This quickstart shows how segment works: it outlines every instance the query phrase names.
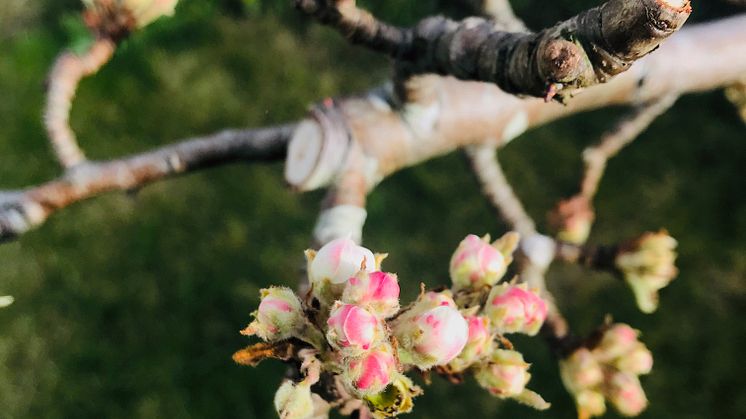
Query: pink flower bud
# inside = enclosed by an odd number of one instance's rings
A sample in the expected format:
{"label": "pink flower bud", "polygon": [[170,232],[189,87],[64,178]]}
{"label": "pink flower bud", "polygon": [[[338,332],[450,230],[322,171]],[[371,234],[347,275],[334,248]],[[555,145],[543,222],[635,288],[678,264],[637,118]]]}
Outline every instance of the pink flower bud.
{"label": "pink flower bud", "polygon": [[372,252],[347,238],[340,238],[327,243],[316,253],[308,252],[309,261],[308,272],[309,278],[314,287],[319,287],[325,283],[338,284],[344,284],[361,270],[372,273],[376,268],[376,261]]}
{"label": "pink flower bud", "polygon": [[591,230],[595,215],[591,203],[588,198],[582,195],[573,196],[575,197],[560,201],[556,207],[549,213],[549,223],[557,232],[556,236],[558,240],[576,244],[582,244],[586,242]]}
{"label": "pink flower bud", "polygon": [[427,369],[433,366],[446,364],[456,357],[463,349],[468,339],[468,324],[458,310],[448,304],[438,306],[415,316],[396,323],[394,332],[399,340],[403,362],[414,364],[421,369]]}
{"label": "pink flower bud", "polygon": [[343,377],[350,388],[359,395],[366,396],[378,393],[385,389],[391,382],[393,377],[397,371],[397,362],[393,354],[393,350],[389,344],[383,344],[357,358],[348,359],[343,365],[344,371]]}
{"label": "pink flower bud", "polygon": [[494,348],[493,342],[493,336],[490,331],[490,323],[489,318],[482,316],[465,316],[468,326],[468,338],[466,344],[461,352],[450,364],[453,370],[457,372],[467,368],[479,360],[490,354]]}
{"label": "pink flower bud", "polygon": [[643,343],[639,342],[634,345],[632,349],[618,358],[616,362],[616,366],[620,371],[637,375],[649,374],[653,366],[653,358],[651,353]]}
{"label": "pink flower bud", "polygon": [[631,351],[638,344],[638,331],[623,323],[617,323],[608,328],[604,333],[598,346],[593,349],[594,354],[597,359],[603,362],[610,362]]}
{"label": "pink flower bud", "polygon": [[479,366],[475,373],[475,377],[478,383],[492,394],[501,398],[508,398],[518,396],[524,392],[526,385],[530,379],[530,375],[528,371],[530,364],[525,362],[521,353],[511,350],[497,349],[493,353],[489,360],[483,364]]}
{"label": "pink flower bud", "polygon": [[459,245],[451,258],[450,267],[450,274],[455,290],[470,288],[474,289],[494,285],[506,273],[507,263],[503,254],[489,243],[489,238],[481,239],[475,235],[468,235]]}
{"label": "pink flower bud", "polygon": [[532,336],[537,334],[547,316],[547,303],[536,293],[529,290],[525,284],[515,285],[504,284],[493,287],[484,309],[486,315],[490,318],[493,328],[499,333],[524,333]]}
{"label": "pink flower bud", "polygon": [[372,314],[360,307],[349,304],[345,304],[337,302],[331,312],[330,317],[327,322],[329,328],[327,334],[328,341],[337,349],[344,349],[351,353],[358,353],[369,350],[376,341],[380,339],[383,334],[382,327],[378,319]]}
{"label": "pink flower bud", "polygon": [[300,301],[291,289],[284,287],[272,287],[270,288],[261,290],[261,302],[257,311],[254,313],[255,319],[242,333],[249,335],[255,334],[266,341],[276,341],[289,338],[295,335],[298,330],[305,324],[305,319]]}
{"label": "pink flower bud", "polygon": [[637,416],[647,407],[648,401],[637,376],[620,372],[614,374],[609,381],[608,397],[617,410],[623,415],[628,416]]}
{"label": "pink flower bud", "polygon": [[395,315],[399,310],[399,297],[400,291],[397,276],[394,274],[378,271],[370,273],[364,272],[360,272],[354,277],[350,278],[347,284],[342,297],[342,301],[346,303],[360,305],[366,308],[372,313],[382,318],[386,318]]}
{"label": "pink flower bud", "polygon": [[604,378],[602,369],[600,364],[595,358],[591,351],[584,347],[580,347],[568,357],[560,362],[560,371],[562,380],[566,388],[572,393],[577,395],[583,390],[595,387],[602,383]]}

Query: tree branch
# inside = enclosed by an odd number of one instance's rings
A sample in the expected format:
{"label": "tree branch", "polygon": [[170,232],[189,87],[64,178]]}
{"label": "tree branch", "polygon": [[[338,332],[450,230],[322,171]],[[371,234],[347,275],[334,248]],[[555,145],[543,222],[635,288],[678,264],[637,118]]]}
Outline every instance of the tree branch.
{"label": "tree branch", "polygon": [[58,179],[21,191],[0,191],[0,242],[12,239],[31,229],[40,225],[53,213],[72,204],[106,192],[131,190],[165,178],[213,166],[240,161],[276,161],[284,157],[287,143],[295,126],[291,124],[255,130],[229,130],[210,136],[193,139],[144,153],[106,162],[91,162],[78,165]]}
{"label": "tree branch", "polygon": [[[366,193],[387,176],[399,170],[469,145],[481,144],[490,139],[497,139],[496,147],[501,147],[526,130],[582,111],[614,105],[643,102],[666,94],[704,91],[732,84],[740,79],[746,70],[746,14],[711,23],[693,26],[681,32],[657,52],[636,65],[629,71],[606,84],[590,88],[566,106],[545,103],[536,99],[521,99],[503,92],[490,84],[465,82],[434,76],[421,77],[423,83],[416,91],[429,91],[425,105],[415,102],[394,108],[391,90],[378,89],[365,96],[341,100],[333,104],[340,117],[323,125],[312,117],[296,124],[256,130],[232,131],[109,162],[88,163],[58,179],[21,191],[0,191],[0,239],[10,239],[42,223],[52,213],[73,203],[109,191],[130,189],[184,172],[240,160],[278,160],[285,154],[286,142],[293,137],[289,146],[316,142],[316,146],[303,157],[310,168],[303,173],[315,173],[311,183],[303,176],[286,180],[298,190],[309,190],[339,182],[340,168],[345,167],[348,150],[353,144],[361,149],[363,164],[355,176],[363,176]],[[297,157],[288,152],[285,169],[295,167]],[[321,150],[329,150],[331,158],[318,159]],[[299,135],[302,126],[305,134]]]}
{"label": "tree branch", "polygon": [[519,199],[515,194],[501,167],[497,157],[497,150],[494,144],[466,147],[466,154],[470,161],[474,173],[482,188],[484,194],[490,202],[497,210],[505,222],[514,230],[525,236],[536,234],[535,223],[525,210]]}
{"label": "tree branch", "polygon": [[116,48],[115,42],[106,38],[98,38],[82,56],[66,50],[56,59],[48,78],[47,100],[44,115],[44,123],[55,155],[60,164],[66,169],[85,161],[85,156],[78,144],[74,133],[69,124],[70,113],[73,99],[80,81],[87,76],[94,74],[106,63],[110,60]]}
{"label": "tree branch", "polygon": [[353,0],[296,0],[296,5],[304,12],[337,29],[352,42],[389,55],[401,63],[407,63],[413,72],[449,75],[465,80],[493,82],[507,93],[549,97],[605,82],[613,76],[627,70],[632,63],[656,49],[661,42],[681,27],[691,12],[688,0],[611,0],[536,34],[505,32],[490,20],[474,17],[458,22],[442,17],[425,18],[412,28],[399,28],[380,22],[367,12],[357,8]]}
{"label": "tree branch", "polygon": [[[400,104],[391,89],[377,89],[366,95],[334,101],[335,112],[341,117],[320,122],[313,118],[304,119],[304,134],[295,136],[290,145],[291,151],[296,143],[317,145],[303,153],[289,153],[285,168],[304,167],[302,176],[285,177],[298,190],[307,191],[334,183],[343,165],[348,148],[355,143],[364,153],[366,183],[369,189],[394,172],[466,146],[489,142],[500,148],[528,129],[583,111],[614,105],[643,103],[665,95],[704,91],[732,84],[746,72],[746,14],[712,23],[695,25],[679,33],[652,55],[646,57],[628,71],[607,83],[589,88],[565,106],[536,99],[521,99],[501,91],[495,85],[459,81],[448,77],[424,76],[411,79],[407,84],[409,102]],[[341,132],[347,140],[339,141]]]}
{"label": "tree branch", "polygon": [[609,159],[616,155],[619,151],[633,141],[652,124],[656,118],[667,111],[675,102],[678,97],[675,93],[662,97],[636,107],[632,113],[624,118],[610,131],[604,134],[598,143],[584,150],[583,157],[585,164],[585,173],[581,183],[580,194],[590,201],[595,195]]}

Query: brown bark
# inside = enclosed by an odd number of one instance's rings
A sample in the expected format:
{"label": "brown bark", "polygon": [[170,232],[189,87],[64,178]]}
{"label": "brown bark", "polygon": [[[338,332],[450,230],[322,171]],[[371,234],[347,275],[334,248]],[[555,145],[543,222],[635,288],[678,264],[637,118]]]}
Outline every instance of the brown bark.
{"label": "brown bark", "polygon": [[691,12],[688,0],[612,0],[538,33],[508,32],[493,20],[473,17],[457,22],[440,16],[425,18],[412,28],[397,28],[376,20],[372,15],[357,8],[352,0],[297,0],[299,8],[323,23],[335,27],[353,42],[390,55],[411,72],[450,75],[463,80],[494,82],[505,92],[543,97],[556,95],[605,82],[615,75],[627,70],[632,63],[656,49],[660,43],[683,25]]}
{"label": "brown bark", "polygon": [[0,193],[0,242],[11,239],[44,222],[49,215],[76,202],[110,191],[124,191],[141,187],[158,180],[195,170],[238,161],[275,161],[285,155],[287,142],[295,125],[284,125],[265,129],[225,131],[212,136],[194,139],[152,151],[107,162],[88,162],[75,167],[59,178],[24,191]]}

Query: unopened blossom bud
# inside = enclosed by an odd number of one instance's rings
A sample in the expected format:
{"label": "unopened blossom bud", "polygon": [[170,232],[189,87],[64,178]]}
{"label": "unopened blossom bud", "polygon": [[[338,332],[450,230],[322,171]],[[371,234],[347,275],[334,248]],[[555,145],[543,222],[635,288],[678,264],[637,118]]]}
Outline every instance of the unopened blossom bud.
{"label": "unopened blossom bud", "polygon": [[584,390],[594,387],[602,383],[604,378],[602,369],[600,364],[596,359],[591,351],[584,347],[580,347],[568,357],[560,361],[560,371],[562,380],[566,388],[572,393],[577,395]]}
{"label": "unopened blossom bud", "polygon": [[314,412],[314,405],[309,384],[305,382],[295,383],[287,379],[279,388],[275,395],[274,402],[275,407],[278,414],[281,419],[308,419],[312,417]]}
{"label": "unopened blossom bud", "polygon": [[340,296],[348,280],[362,270],[366,272],[372,272],[376,270],[376,258],[370,250],[358,245],[349,238],[340,238],[332,241],[323,246],[318,252],[306,251],[308,262],[308,276],[313,288],[314,295],[324,304],[330,304]]}
{"label": "unopened blossom bud", "polygon": [[505,274],[508,264],[503,254],[489,243],[489,235],[482,239],[475,235],[468,235],[459,245],[451,258],[450,267],[450,274],[455,290],[471,288],[476,289],[486,286],[493,286]]}
{"label": "unopened blossom bud", "polygon": [[397,276],[394,274],[377,271],[370,273],[362,271],[355,276],[350,278],[346,286],[341,300],[346,303],[359,305],[364,307],[374,314],[382,318],[387,318],[392,316],[399,311],[399,300],[400,288],[398,282]]}
{"label": "unopened blossom bud", "polygon": [[352,391],[357,394],[363,396],[368,396],[379,393],[387,387],[397,372],[397,362],[393,352],[393,348],[387,343],[378,346],[358,357],[347,359],[343,366],[343,378]]}
{"label": "unopened blossom bud", "polygon": [[[549,215],[549,223],[557,233],[556,234],[557,239],[566,242],[576,244],[584,244],[587,240],[591,230],[592,224],[595,218],[595,214],[588,198],[582,195],[577,196],[561,201],[558,204]],[[591,158],[592,154],[587,156],[584,153],[584,157]]]}
{"label": "unopened blossom bud", "polygon": [[606,411],[605,398],[601,392],[592,390],[583,390],[575,395],[575,401],[579,415],[578,416],[582,418],[588,418],[594,416],[602,416]]}
{"label": "unopened blossom bud", "polygon": [[655,233],[647,233],[637,239],[622,245],[615,261],[616,267],[623,273],[625,280],[634,293],[637,304],[642,312],[651,313],[657,309],[659,298],[658,294],[659,290],[667,286],[676,276],[678,272],[675,266],[676,254],[675,250],[677,243],[665,230]]}
{"label": "unopened blossom bud", "polygon": [[394,324],[401,323],[411,320],[425,312],[437,307],[444,306],[456,309],[457,306],[452,296],[451,292],[447,290],[448,291],[438,292],[431,291],[420,294],[415,302],[408,307],[394,320]]}
{"label": "unopened blossom bud", "polygon": [[502,349],[498,349],[494,351],[489,360],[478,367],[475,373],[475,378],[480,385],[494,395],[501,398],[506,398],[515,397],[523,393],[531,375],[528,371],[530,364],[525,362],[521,353],[515,351]]}
{"label": "unopened blossom bud", "polygon": [[638,338],[639,332],[628,325],[621,323],[617,323],[605,330],[599,344],[592,350],[597,360],[604,362],[610,362],[631,351],[638,343]]}
{"label": "unopened blossom bud", "polygon": [[653,357],[651,353],[643,343],[637,342],[629,351],[618,358],[615,364],[620,371],[638,375],[644,375],[651,372],[653,365]]}
{"label": "unopened blossom bud", "polygon": [[358,306],[349,304],[337,303],[332,309],[327,323],[329,327],[327,334],[327,339],[336,349],[345,350],[350,354],[357,354],[370,349],[377,341],[381,339],[384,333],[378,319],[372,314],[366,310]]}
{"label": "unopened blossom bud", "polygon": [[608,387],[608,398],[614,406],[622,415],[629,416],[638,416],[647,406],[648,402],[645,394],[637,377],[633,374],[617,372],[610,378]]}
{"label": "unopened blossom bud", "polygon": [[254,315],[255,319],[242,333],[248,335],[256,335],[266,341],[272,342],[289,338],[295,335],[306,323],[300,301],[293,291],[286,287],[273,287],[260,290],[261,298],[260,304]]}
{"label": "unopened blossom bud", "polygon": [[401,351],[400,356],[404,363],[413,364],[423,370],[438,365],[445,365],[459,355],[468,340],[468,324],[459,311],[455,308],[448,305],[440,305],[415,316],[396,323],[394,327],[394,332],[399,342]]}
{"label": "unopened blossom bud", "polygon": [[482,316],[465,316],[468,326],[468,337],[467,342],[460,354],[450,363],[451,368],[456,372],[464,370],[479,360],[490,354],[494,348],[494,343],[493,336],[490,330],[490,323],[489,318]]}
{"label": "unopened blossom bud", "polygon": [[536,335],[546,319],[547,313],[547,304],[536,292],[529,290],[526,284],[515,285],[503,284],[494,287],[490,293],[484,309],[486,315],[490,318],[493,329],[499,333],[521,333],[531,335]]}

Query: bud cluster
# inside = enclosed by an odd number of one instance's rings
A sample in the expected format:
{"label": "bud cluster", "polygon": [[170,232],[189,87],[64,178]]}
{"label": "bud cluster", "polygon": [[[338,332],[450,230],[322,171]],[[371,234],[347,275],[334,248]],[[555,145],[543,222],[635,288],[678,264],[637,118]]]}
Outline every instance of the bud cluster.
{"label": "bud cluster", "polygon": [[639,381],[639,376],[651,372],[653,361],[652,355],[645,345],[638,340],[639,332],[622,323],[606,326],[601,332],[600,338],[592,347],[582,346],[560,362],[561,377],[566,388],[574,396],[580,418],[587,418],[604,414],[606,410],[606,401],[611,402],[618,412],[626,416],[638,416],[647,406],[647,399]]}
{"label": "bud cluster", "polygon": [[[376,254],[346,238],[333,240],[317,251],[306,250],[309,291],[304,301],[288,288],[272,287],[261,291],[261,301],[252,322],[242,333],[255,335],[269,343],[280,343],[288,339],[311,346],[321,373],[337,377],[327,382],[340,383],[340,394],[363,400],[375,417],[391,417],[412,410],[412,399],[422,391],[403,374],[410,369],[428,370],[434,368],[436,372],[446,374],[472,373],[480,384],[498,398],[512,398],[539,408],[549,407],[541,397],[525,388],[530,377],[528,364],[502,335],[508,333],[536,334],[546,317],[547,305],[538,294],[523,284],[498,284],[507,271],[518,241],[518,234],[510,233],[493,243],[472,235],[463,240],[451,259],[452,290],[422,291],[415,301],[402,308],[399,299],[400,290],[397,275],[381,270],[382,254]],[[310,390],[319,378],[311,380],[308,375],[301,383],[286,381],[278,391],[275,404],[281,417],[297,419],[316,417],[320,398]]]}
{"label": "bud cluster", "polygon": [[675,251],[677,243],[665,230],[655,233],[649,232],[621,246],[615,260],[615,266],[624,276],[625,280],[634,293],[637,304],[642,312],[651,313],[657,309],[659,300],[658,291],[668,285],[676,276],[678,272],[674,264],[677,255]]}

